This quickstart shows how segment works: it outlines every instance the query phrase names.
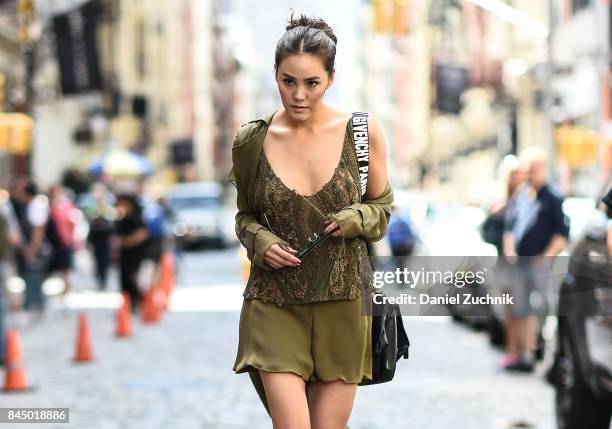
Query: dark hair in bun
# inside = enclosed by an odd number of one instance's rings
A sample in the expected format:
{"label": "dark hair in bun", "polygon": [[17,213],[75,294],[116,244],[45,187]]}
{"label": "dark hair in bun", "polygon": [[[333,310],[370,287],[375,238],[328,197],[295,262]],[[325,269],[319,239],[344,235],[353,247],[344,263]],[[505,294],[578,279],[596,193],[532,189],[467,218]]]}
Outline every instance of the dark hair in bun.
{"label": "dark hair in bun", "polygon": [[286,31],[277,43],[275,54],[275,71],[277,71],[281,61],[287,56],[304,53],[308,53],[316,56],[320,58],[324,65],[325,70],[330,74],[333,72],[335,60],[337,39],[329,25],[322,18],[311,18],[302,14],[299,18],[293,19],[293,10],[286,29]]}

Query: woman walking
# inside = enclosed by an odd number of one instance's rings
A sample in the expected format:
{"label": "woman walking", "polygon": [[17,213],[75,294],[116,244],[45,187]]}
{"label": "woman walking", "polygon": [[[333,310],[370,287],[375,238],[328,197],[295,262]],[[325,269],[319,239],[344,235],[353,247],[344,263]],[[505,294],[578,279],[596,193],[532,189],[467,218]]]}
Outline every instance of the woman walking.
{"label": "woman walking", "polygon": [[[346,428],[351,412],[358,383],[372,378],[371,317],[361,314],[372,292],[372,270],[365,242],[379,240],[384,236],[393,198],[386,174],[386,149],[378,123],[369,121],[369,173],[364,203],[360,203],[361,189],[351,116],[323,103],[324,94],[333,84],[335,75],[334,64],[337,40],[332,30],[323,20],[304,17],[294,19],[292,14],[285,32],[277,44],[275,58],[275,77],[283,105],[283,109],[239,127],[233,149],[233,167],[228,177],[238,188],[236,230],[252,264],[240,318],[238,351],[233,369],[236,373],[248,372],[256,386],[276,429],[292,428]],[[299,250],[328,231],[331,235],[299,259]]]}

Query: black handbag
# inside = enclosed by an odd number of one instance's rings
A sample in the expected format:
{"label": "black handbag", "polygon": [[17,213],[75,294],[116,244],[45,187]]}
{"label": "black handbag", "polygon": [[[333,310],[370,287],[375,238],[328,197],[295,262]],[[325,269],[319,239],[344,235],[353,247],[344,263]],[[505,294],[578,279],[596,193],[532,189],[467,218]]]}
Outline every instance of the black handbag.
{"label": "black handbag", "polygon": [[[359,383],[360,386],[387,382],[392,380],[395,374],[396,362],[401,358],[408,359],[410,342],[405,331],[399,305],[380,302],[380,303],[373,302],[372,314],[372,381],[366,380]],[[384,296],[381,292],[376,294]]]}
{"label": "black handbag", "polygon": [[[360,386],[383,383],[392,380],[395,374],[396,362],[401,358],[408,359],[410,343],[404,327],[399,304],[390,304],[382,299],[375,299],[373,295],[371,307],[372,320],[371,329],[372,355],[372,380],[365,380],[359,383]],[[367,183],[369,156],[369,140],[367,118],[367,113],[361,112],[353,112],[353,133],[360,132],[360,138],[353,137],[358,164],[359,174],[362,179],[361,196],[361,202],[365,201],[365,190]],[[374,268],[368,245],[368,255],[373,272]],[[381,298],[385,296],[382,292],[376,292]]]}

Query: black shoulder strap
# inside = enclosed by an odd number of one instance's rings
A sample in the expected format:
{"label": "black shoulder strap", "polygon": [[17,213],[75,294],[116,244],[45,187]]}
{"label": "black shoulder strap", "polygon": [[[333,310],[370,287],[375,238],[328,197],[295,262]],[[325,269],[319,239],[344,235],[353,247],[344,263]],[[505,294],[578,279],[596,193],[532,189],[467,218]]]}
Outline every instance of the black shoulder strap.
{"label": "black shoulder strap", "polygon": [[364,112],[353,112],[352,119],[353,141],[358,163],[358,171],[360,183],[361,195],[361,201],[365,201],[365,196],[367,185],[369,162],[369,151],[368,118],[368,114]]}

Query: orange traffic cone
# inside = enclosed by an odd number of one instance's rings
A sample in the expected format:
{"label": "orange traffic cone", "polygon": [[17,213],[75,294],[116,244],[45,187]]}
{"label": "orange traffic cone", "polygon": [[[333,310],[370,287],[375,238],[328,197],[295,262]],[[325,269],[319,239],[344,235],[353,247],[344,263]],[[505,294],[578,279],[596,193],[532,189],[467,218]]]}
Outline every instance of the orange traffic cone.
{"label": "orange traffic cone", "polygon": [[169,252],[164,252],[161,258],[160,265],[160,285],[166,294],[168,300],[174,288],[175,284],[175,275],[174,262],[173,255]]}
{"label": "orange traffic cone", "polygon": [[116,319],[117,323],[116,330],[116,337],[128,337],[132,335],[132,329],[131,308],[130,299],[127,293],[123,293],[123,303],[117,311],[117,315]]}
{"label": "orange traffic cone", "polygon": [[17,331],[13,329],[9,329],[7,333],[6,341],[7,339],[5,362],[6,369],[4,391],[7,392],[13,392],[26,391],[30,389],[27,384],[24,371],[22,367],[22,357],[19,338]]}
{"label": "orange traffic cone", "polygon": [[85,312],[82,312],[79,317],[78,329],[77,334],[77,339],[76,350],[74,360],[80,362],[90,361],[94,359],[94,356],[92,348],[90,335],[87,316]]}
{"label": "orange traffic cone", "polygon": [[157,286],[152,289],[152,299],[155,306],[160,316],[163,309],[167,308],[167,295],[161,287]]}
{"label": "orange traffic cone", "polygon": [[156,304],[160,310],[166,310],[168,309],[168,305],[169,297],[167,291],[161,286],[161,282],[160,281],[154,288],[156,292],[155,293]]}
{"label": "orange traffic cone", "polygon": [[160,310],[159,289],[155,287],[151,287],[145,293],[142,300],[141,305],[141,319],[143,323],[157,323],[160,319]]}

